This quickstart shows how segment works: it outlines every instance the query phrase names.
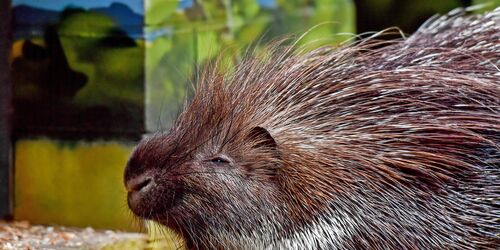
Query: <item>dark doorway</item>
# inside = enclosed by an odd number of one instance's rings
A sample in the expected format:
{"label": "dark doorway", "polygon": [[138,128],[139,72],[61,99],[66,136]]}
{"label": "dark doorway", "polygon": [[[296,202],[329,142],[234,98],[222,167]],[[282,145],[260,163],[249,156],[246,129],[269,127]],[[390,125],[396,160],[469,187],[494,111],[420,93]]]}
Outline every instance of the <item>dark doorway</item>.
{"label": "dark doorway", "polygon": [[0,218],[10,217],[12,214],[12,189],[13,185],[12,181],[13,169],[11,161],[11,151],[10,120],[12,107],[11,102],[11,86],[8,58],[10,47],[10,35],[9,31],[10,25],[10,0],[0,1]]}

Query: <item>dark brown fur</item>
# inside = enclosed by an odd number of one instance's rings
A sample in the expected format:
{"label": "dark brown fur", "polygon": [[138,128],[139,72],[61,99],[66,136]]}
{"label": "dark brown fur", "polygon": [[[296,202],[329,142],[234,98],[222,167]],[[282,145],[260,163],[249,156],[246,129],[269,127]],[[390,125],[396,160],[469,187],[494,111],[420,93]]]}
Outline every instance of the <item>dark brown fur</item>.
{"label": "dark brown fur", "polygon": [[210,67],[203,73],[194,97],[169,131],[156,134],[142,141],[130,159],[125,175],[131,209],[140,217],[155,220],[171,228],[184,238],[189,248],[262,249],[266,248],[297,249],[499,249],[500,190],[499,172],[500,154],[500,8],[485,15],[467,17],[457,14],[430,21],[411,37],[380,48],[375,39],[364,40],[353,45],[338,48],[324,47],[307,53],[292,55],[291,49],[278,47],[264,59],[246,59],[232,71]]}

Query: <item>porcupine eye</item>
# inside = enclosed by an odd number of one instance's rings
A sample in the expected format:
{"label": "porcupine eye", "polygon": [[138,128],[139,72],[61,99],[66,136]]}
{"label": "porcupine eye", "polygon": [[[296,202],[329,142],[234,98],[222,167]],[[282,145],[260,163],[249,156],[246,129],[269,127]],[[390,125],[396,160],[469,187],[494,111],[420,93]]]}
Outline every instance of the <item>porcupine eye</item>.
{"label": "porcupine eye", "polygon": [[215,164],[218,165],[229,164],[229,161],[228,160],[221,157],[214,157],[216,158],[212,158],[210,161]]}

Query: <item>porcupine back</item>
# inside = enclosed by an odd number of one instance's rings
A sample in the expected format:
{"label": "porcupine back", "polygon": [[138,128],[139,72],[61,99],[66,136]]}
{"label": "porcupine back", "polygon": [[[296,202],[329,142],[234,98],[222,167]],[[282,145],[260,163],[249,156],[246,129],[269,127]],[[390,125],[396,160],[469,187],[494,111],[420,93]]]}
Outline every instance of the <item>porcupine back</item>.
{"label": "porcupine back", "polygon": [[[190,131],[208,131],[213,136],[243,140],[235,132],[254,127],[264,127],[276,142],[284,175],[283,188],[289,195],[297,216],[289,218],[298,229],[283,237],[284,241],[270,243],[269,247],[304,249],[315,247],[348,249],[427,248],[453,248],[470,249],[499,247],[500,189],[499,174],[500,150],[500,8],[483,15],[466,16],[457,12],[430,20],[408,38],[378,49],[376,39],[364,40],[342,48],[324,47],[304,54],[276,53],[265,59],[245,59],[233,72],[221,75],[217,69],[204,72],[192,102],[184,110],[172,130],[189,137]],[[238,228],[238,222],[234,220],[234,228]],[[312,227],[308,220],[315,220]]]}

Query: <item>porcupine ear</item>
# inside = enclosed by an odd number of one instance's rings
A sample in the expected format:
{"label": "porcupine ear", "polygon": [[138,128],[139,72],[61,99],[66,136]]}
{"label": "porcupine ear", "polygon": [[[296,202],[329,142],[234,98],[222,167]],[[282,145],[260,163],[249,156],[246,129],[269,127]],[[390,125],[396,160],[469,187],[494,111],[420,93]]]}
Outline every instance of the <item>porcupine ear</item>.
{"label": "porcupine ear", "polygon": [[251,144],[251,148],[259,152],[258,154],[254,154],[252,160],[252,170],[254,174],[260,178],[264,178],[268,180],[272,180],[274,181],[279,180],[278,176],[279,176],[278,172],[280,168],[281,157],[276,140],[272,136],[266,128],[258,126],[252,128],[248,134],[248,138]]}
{"label": "porcupine ear", "polygon": [[264,149],[272,151],[277,151],[277,144],[275,140],[272,136],[267,129],[263,128],[264,127],[256,126],[258,127],[253,127],[248,135],[248,138],[256,143],[251,147],[253,148],[257,148]]}

